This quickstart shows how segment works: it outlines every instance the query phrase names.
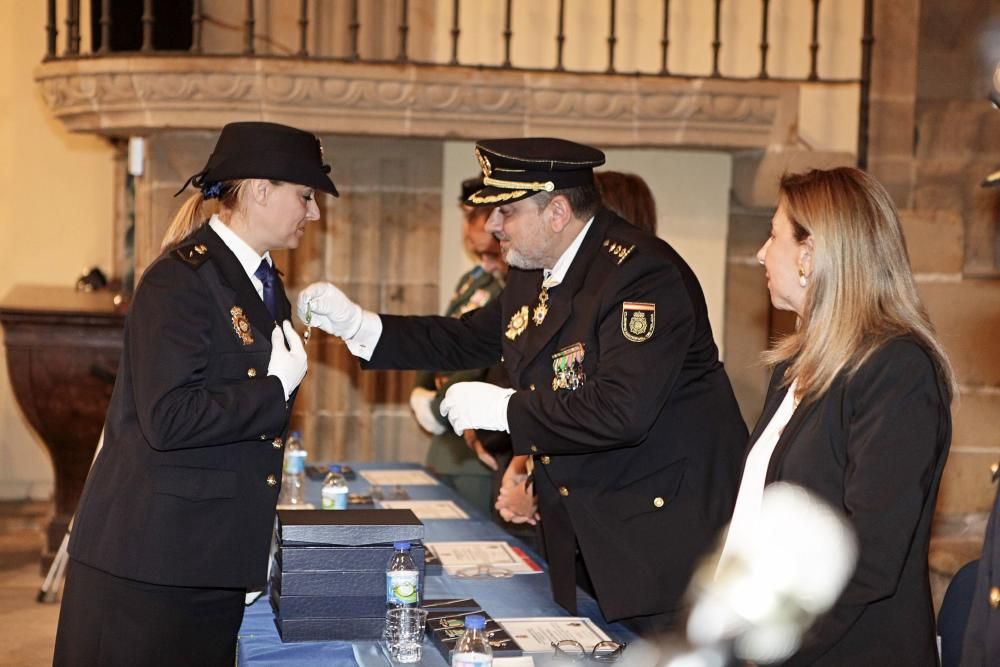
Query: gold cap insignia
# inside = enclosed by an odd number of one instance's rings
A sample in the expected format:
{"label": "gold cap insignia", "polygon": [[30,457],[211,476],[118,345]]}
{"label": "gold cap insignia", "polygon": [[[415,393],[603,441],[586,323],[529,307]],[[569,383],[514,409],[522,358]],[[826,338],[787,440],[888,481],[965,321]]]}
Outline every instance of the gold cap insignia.
{"label": "gold cap insignia", "polygon": [[492,172],[492,167],[488,159],[478,148],[474,151],[479,162],[484,175],[487,177],[491,176]]}
{"label": "gold cap insignia", "polygon": [[524,332],[527,327],[528,321],[529,307],[525,305],[515,312],[510,321],[505,334],[508,339],[512,341]]}
{"label": "gold cap insignia", "polygon": [[230,311],[233,327],[235,332],[240,339],[243,345],[251,345],[254,341],[251,331],[251,326],[241,307],[237,306],[233,306]]}
{"label": "gold cap insignia", "polygon": [[655,328],[655,303],[624,302],[622,308],[621,330],[626,339],[633,342],[644,342],[652,336]]}

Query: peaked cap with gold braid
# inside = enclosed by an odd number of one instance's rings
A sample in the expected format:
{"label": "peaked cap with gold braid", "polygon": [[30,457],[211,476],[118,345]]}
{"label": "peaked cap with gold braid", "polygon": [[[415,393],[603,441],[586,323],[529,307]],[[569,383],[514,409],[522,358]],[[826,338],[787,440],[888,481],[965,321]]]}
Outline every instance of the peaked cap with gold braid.
{"label": "peaked cap with gold braid", "polygon": [[476,155],[482,168],[484,187],[467,197],[466,203],[472,206],[495,206],[520,200],[544,191],[549,192],[593,183],[593,168],[605,163],[605,154],[599,150],[588,146],[557,138],[512,138],[485,140],[476,143]]}

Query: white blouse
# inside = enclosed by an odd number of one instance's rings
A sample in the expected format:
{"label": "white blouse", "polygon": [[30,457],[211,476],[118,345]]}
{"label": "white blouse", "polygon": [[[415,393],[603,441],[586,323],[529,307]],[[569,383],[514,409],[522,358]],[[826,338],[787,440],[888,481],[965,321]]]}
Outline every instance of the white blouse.
{"label": "white blouse", "polygon": [[781,435],[794,413],[797,406],[795,398],[797,381],[793,381],[779,407],[751,449],[748,455],[732,518],[719,562],[720,566],[732,555],[751,547],[756,537],[763,492],[767,472],[772,455]]}

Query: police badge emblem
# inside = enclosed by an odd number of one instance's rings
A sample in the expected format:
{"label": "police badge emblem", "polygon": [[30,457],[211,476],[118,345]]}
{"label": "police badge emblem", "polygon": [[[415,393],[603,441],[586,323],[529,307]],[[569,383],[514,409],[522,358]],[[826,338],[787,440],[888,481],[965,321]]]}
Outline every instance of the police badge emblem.
{"label": "police badge emblem", "polygon": [[626,339],[633,342],[644,342],[652,336],[655,328],[655,304],[651,303],[629,302],[624,302],[622,308],[621,330]]}
{"label": "police badge emblem", "polygon": [[230,311],[233,329],[240,339],[243,345],[251,345],[254,341],[251,331],[251,326],[241,307],[237,306],[233,306]]}
{"label": "police badge emblem", "polygon": [[505,334],[508,339],[512,341],[527,329],[529,308],[525,305],[515,312],[509,323]]}

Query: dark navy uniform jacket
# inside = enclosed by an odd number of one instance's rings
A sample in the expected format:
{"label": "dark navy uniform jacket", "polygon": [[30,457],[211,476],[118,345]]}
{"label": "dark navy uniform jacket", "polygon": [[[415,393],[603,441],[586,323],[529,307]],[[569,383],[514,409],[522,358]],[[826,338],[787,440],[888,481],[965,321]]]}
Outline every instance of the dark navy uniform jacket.
{"label": "dark navy uniform jacket", "polygon": [[[123,354],[105,425],[104,445],[91,470],[77,511],[69,548],[73,558],[117,576],[164,585],[222,588],[256,588],[264,583],[283,458],[282,440],[292,408],[277,377],[267,375],[274,321],[236,257],[206,223],[176,250],[165,253],[148,268],[135,293],[126,322]],[[278,304],[281,319],[290,317],[290,306],[281,288]]]}
{"label": "dark navy uniform jacket", "polygon": [[961,663],[963,667],[986,667],[1000,664],[1000,492],[998,492],[989,518],[982,552],[978,565],[976,581],[963,642]]}
{"label": "dark navy uniform jacket", "polygon": [[[598,212],[562,283],[549,290],[549,310],[540,326],[531,321],[542,283],[542,271],[511,270],[502,297],[463,318],[382,316],[383,332],[366,367],[455,369],[489,366],[502,356],[515,392],[507,408],[514,453],[535,455],[535,481],[554,596],[563,607],[576,611],[576,553],[579,548],[604,615],[610,620],[675,611],[699,556],[709,549],[731,513],[747,433],[712,336],[703,295],[694,273],[668,244],[636,228],[607,210]],[[580,361],[570,379],[583,382],[575,389],[561,387],[558,376],[567,359]]]}

